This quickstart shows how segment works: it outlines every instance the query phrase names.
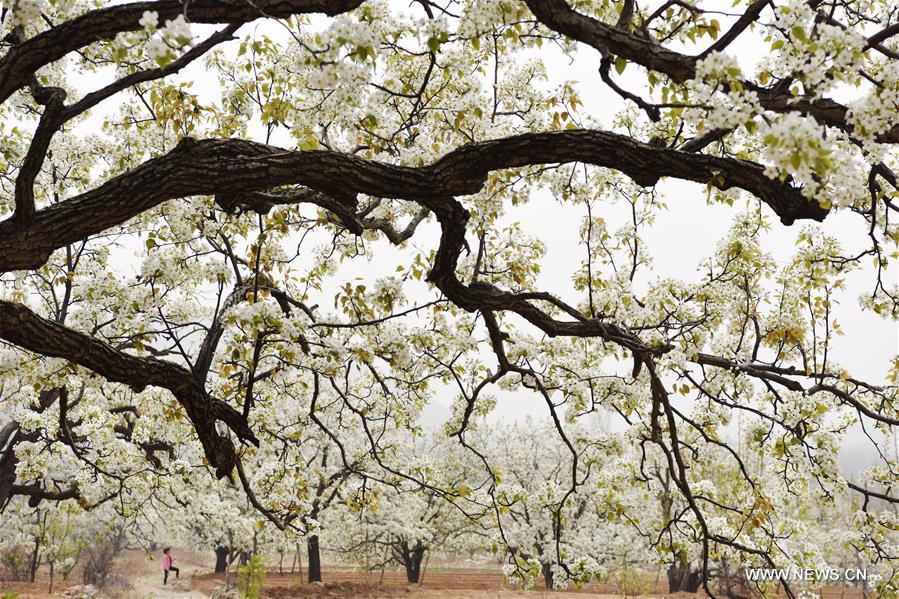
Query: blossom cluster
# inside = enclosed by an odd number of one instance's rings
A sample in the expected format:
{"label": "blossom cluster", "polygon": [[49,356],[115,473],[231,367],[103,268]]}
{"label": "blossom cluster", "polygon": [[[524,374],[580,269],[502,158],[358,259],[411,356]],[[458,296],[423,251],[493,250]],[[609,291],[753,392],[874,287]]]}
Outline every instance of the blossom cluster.
{"label": "blossom cluster", "polygon": [[174,51],[190,43],[192,36],[189,24],[181,13],[175,19],[166,20],[163,27],[159,29],[159,22],[158,13],[151,11],[144,11],[139,23],[149,37],[146,47],[147,55],[161,66],[165,66],[174,59]]}
{"label": "blossom cluster", "polygon": [[41,12],[46,0],[13,0],[11,13],[12,11],[11,21],[12,25],[28,26],[36,22],[40,19]]}
{"label": "blossom cluster", "polygon": [[708,131],[733,128],[750,123],[756,115],[762,112],[757,93],[745,87],[741,82],[742,70],[737,60],[732,56],[719,52],[713,52],[697,63],[697,77],[689,82],[690,102],[693,106],[684,112],[684,118],[701,131]]}
{"label": "blossom cluster", "polygon": [[862,167],[865,163],[844,143],[833,143],[839,139],[839,133],[828,131],[810,116],[802,116],[796,113],[787,113],[776,117],[758,128],[763,136],[765,155],[772,163],[765,169],[769,176],[783,180],[789,177],[802,188],[803,195],[818,201],[825,208],[851,206],[865,195],[867,177]]}
{"label": "blossom cluster", "polygon": [[860,79],[856,68],[866,44],[866,38],[854,30],[825,22],[817,22],[815,10],[807,3],[800,0],[791,0],[777,8],[777,25],[773,35],[772,52],[762,64],[763,68],[778,77],[794,77],[802,81],[806,94],[818,98],[838,82],[855,83]]}
{"label": "blossom cluster", "polygon": [[850,102],[847,117],[848,122],[853,126],[853,134],[859,137],[866,142],[866,149],[875,154],[882,151],[873,142],[879,134],[883,133],[899,124],[899,65],[894,61],[884,63],[878,74],[878,85],[872,85],[870,92],[860,98]]}

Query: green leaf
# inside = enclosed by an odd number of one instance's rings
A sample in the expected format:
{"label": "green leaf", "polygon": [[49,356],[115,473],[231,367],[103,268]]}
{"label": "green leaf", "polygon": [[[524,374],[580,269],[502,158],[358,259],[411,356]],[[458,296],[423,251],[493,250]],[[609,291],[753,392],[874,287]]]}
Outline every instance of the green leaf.
{"label": "green leaf", "polygon": [[377,127],[378,121],[376,117],[372,114],[368,114],[362,121],[363,126],[368,129],[373,129]]}

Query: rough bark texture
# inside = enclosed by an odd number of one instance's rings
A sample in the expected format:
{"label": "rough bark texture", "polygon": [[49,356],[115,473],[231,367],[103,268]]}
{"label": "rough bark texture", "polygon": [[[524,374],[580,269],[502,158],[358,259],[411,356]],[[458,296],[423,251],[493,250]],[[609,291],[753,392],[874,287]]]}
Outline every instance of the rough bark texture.
{"label": "rough bark texture", "polygon": [[746,161],[689,153],[649,145],[615,133],[587,130],[527,134],[463,146],[430,165],[419,167],[394,166],[334,151],[290,151],[244,140],[194,140],[186,138],[168,154],[148,161],[90,191],[36,212],[30,224],[22,227],[12,218],[0,223],[0,271],[35,268],[44,264],[53,250],[115,226],[170,199],[197,195],[234,194],[295,183],[340,197],[362,193],[378,197],[401,198],[418,201],[432,210],[447,198],[479,192],[491,170],[541,164],[581,162],[622,171],[640,185],[651,186],[664,176],[710,184],[721,189],[736,187],[749,191],[771,207],[787,225],[797,219],[823,220],[828,212],[803,196],[798,188],[766,177],[762,165]]}
{"label": "rough bark texture", "polygon": [[695,76],[696,58],[671,51],[650,38],[637,36],[624,29],[617,28],[582,14],[572,9],[566,0],[526,0],[527,5],[540,22],[559,33],[595,48],[603,52],[607,51],[653,70],[665,73],[678,82],[682,82]]}

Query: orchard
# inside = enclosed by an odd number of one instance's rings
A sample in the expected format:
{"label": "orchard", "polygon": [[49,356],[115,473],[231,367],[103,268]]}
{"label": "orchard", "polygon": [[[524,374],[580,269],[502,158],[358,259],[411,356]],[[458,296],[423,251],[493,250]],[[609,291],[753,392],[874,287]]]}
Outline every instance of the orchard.
{"label": "orchard", "polygon": [[[164,546],[205,555],[220,592],[270,597],[265,577],[293,575],[297,583],[328,581],[329,573],[362,572],[375,587],[392,572],[423,594],[431,577],[468,569],[501,577],[503,588],[639,594],[689,592],[718,597],[825,597],[836,586],[859,597],[899,597],[899,6],[892,0],[334,0],[4,0],[0,17],[0,584],[30,584],[51,596],[77,581],[113,592],[127,555],[159,560]],[[152,596],[133,587],[119,596]]]}

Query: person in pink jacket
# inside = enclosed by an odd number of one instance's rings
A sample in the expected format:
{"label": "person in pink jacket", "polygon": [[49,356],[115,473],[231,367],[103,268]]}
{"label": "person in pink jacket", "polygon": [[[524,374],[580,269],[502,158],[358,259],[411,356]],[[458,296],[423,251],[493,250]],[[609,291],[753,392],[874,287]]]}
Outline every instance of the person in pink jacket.
{"label": "person in pink jacket", "polygon": [[163,551],[162,564],[164,572],[164,585],[166,585],[168,577],[170,571],[175,573],[177,579],[179,576],[179,569],[173,566],[173,559],[170,554],[170,548],[166,547]]}

